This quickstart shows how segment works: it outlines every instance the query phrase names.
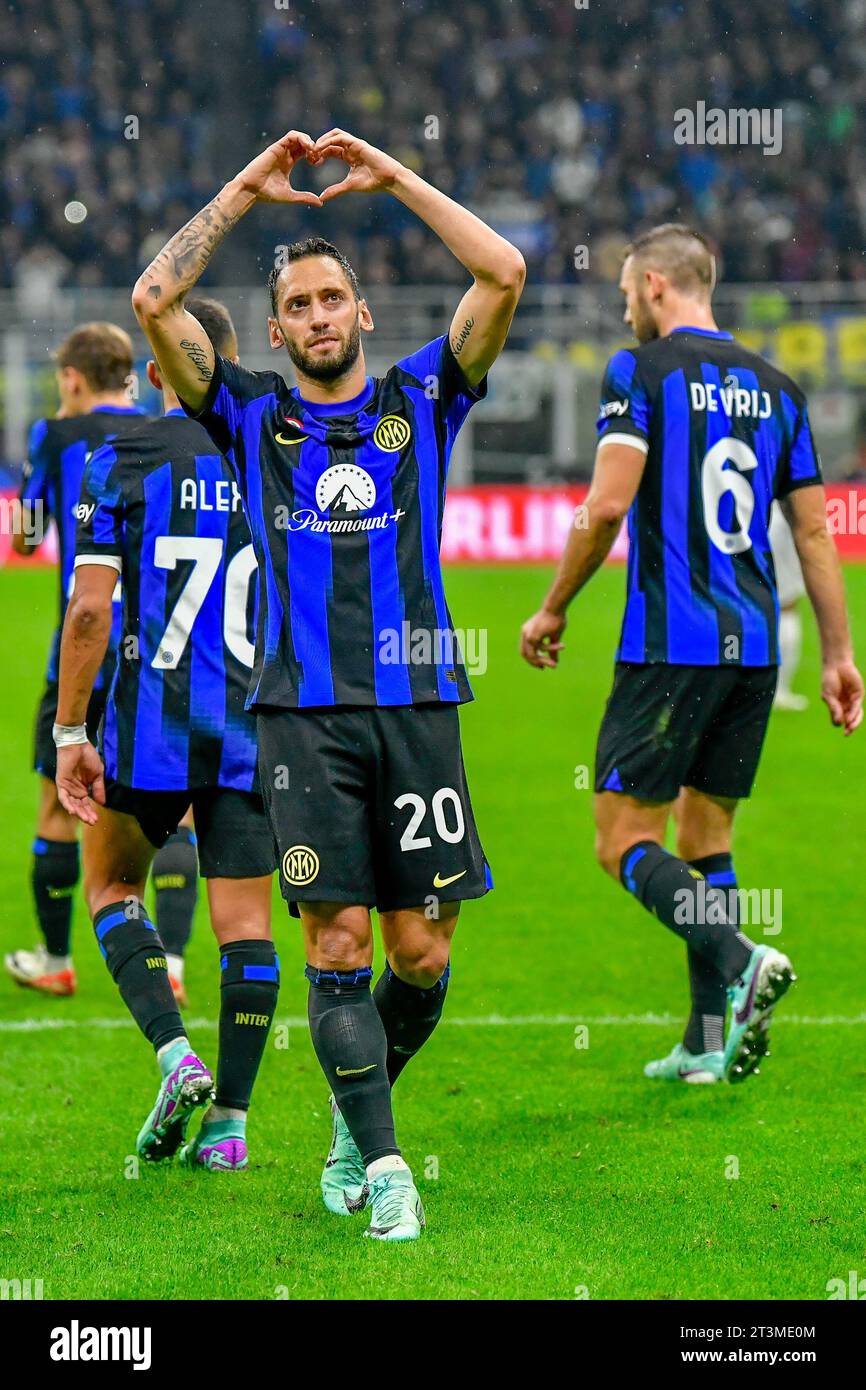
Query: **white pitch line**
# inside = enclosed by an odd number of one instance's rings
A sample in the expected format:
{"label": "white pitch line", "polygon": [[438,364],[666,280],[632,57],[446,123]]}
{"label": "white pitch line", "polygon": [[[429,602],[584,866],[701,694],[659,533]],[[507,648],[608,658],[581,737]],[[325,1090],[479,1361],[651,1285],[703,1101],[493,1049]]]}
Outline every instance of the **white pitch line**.
{"label": "white pitch line", "polygon": [[[474,1017],[442,1019],[444,1025],[467,1027],[550,1027],[584,1025],[590,1026],[635,1027],[643,1026],[674,1027],[682,1025],[682,1015],[644,1013],[628,1015],[548,1015],[536,1014],[512,1016],[495,1014]],[[74,1019],[48,1018],[33,1018],[21,1020],[0,1020],[0,1033],[22,1033],[76,1029],[119,1030],[136,1027],[131,1018],[121,1016]],[[866,1012],[853,1016],[839,1015],[813,1016],[784,1013],[773,1022],[801,1026],[854,1026],[866,1024]],[[214,1019],[193,1018],[185,1021],[190,1031],[217,1029],[218,1021]],[[277,1017],[274,1024],[296,1029],[308,1029],[306,1017]]]}

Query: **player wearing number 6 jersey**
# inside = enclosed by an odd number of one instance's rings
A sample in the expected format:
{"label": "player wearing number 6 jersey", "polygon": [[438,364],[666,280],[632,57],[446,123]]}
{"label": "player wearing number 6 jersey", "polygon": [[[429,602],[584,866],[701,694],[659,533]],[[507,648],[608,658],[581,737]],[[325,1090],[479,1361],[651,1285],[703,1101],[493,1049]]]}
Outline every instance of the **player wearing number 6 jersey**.
{"label": "player wearing number 6 jersey", "polygon": [[[471,696],[444,595],[439,548],[449,456],[458,429],[486,388],[486,375],[503,345],[525,276],[522,257],[506,240],[390,156],[341,130],[315,140],[293,131],[261,153],[167,244],[138,282],[132,303],[180,399],[233,456],[259,558],[262,600],[250,703],[257,710],[263,790],[281,855],[283,896],[299,903],[307,953],[310,1021],[315,1050],[333,1091],[334,1141],[321,1186],[327,1207],[343,1214],[373,1207],[367,1234],[388,1241],[417,1239],[424,1221],[419,1197],[395,1138],[390,1086],[430,1036],[441,1015],[448,979],[449,946],[461,900],[481,897],[492,884],[470,806],[460,747],[457,707]],[[182,301],[223,236],[257,201],[319,203],[353,190],[390,194],[416,213],[461,261],[473,279],[447,331],[376,378],[368,375],[360,339],[374,324],[349,262],[320,237],[287,248],[271,276],[270,346],[289,353],[298,380],[293,391],[277,372],[247,372],[214,355]],[[301,158],[315,165],[334,155],[351,167],[346,178],[319,197],[293,191],[288,175]],[[389,966],[371,993],[372,934],[370,908],[377,905]]]}
{"label": "player wearing number 6 jersey", "polygon": [[[66,810],[84,820],[85,893],[101,951],[131,1013],[155,1049],[163,1078],[156,1104],[138,1136],[138,1150],[146,1160],[169,1158],[181,1146],[192,1111],[213,1096],[213,1077],[191,1050],[170,985],[163,946],[141,900],[149,864],[191,803],[221,968],[220,1041],[215,1101],[181,1160],[216,1170],[247,1167],[245,1118],[278,993],[278,964],[270,934],[271,877],[277,860],[259,789],[255,722],[243,707],[254,651],[247,632],[255,611],[256,569],[250,536],[232,471],[201,426],[188,419],[151,361],[147,369],[152,384],[163,391],[166,415],[95,451],[85,472],[79,510],[74,587],[62,635],[56,733],[58,794]],[[106,710],[100,756],[87,740],[83,714],[109,637],[111,591],[119,573],[123,583],[123,616],[118,663]],[[236,354],[234,333],[225,310],[209,301],[199,310],[230,357]]]}
{"label": "player wearing number 6 jersey", "polygon": [[[627,250],[620,285],[639,347],[616,352],[606,369],[598,424],[599,445],[591,488],[544,606],[522,629],[522,655],[537,668],[557,666],[568,604],[606,557],[626,513],[629,527],[627,598],[614,682],[598,740],[595,806],[598,856],[603,867],[687,943],[692,1010],[682,1046],[645,1069],[649,1076],[700,1082],[745,1079],[766,1054],[769,1014],[794,977],[787,956],[740,933],[731,843],[735,806],[752,788],[775,689],[779,659],[777,587],[768,533],[771,505],[777,497],[789,521],[819,628],[823,657],[823,693],[833,723],[852,734],[862,719],[863,682],[853,660],[840,568],[826,524],[821,473],[803,394],[789,378],[718,329],[711,310],[715,260],[700,234],[670,223],[645,234]],[[678,856],[663,850],[666,823],[677,801]],[[726,993],[733,1012],[725,1041]]]}

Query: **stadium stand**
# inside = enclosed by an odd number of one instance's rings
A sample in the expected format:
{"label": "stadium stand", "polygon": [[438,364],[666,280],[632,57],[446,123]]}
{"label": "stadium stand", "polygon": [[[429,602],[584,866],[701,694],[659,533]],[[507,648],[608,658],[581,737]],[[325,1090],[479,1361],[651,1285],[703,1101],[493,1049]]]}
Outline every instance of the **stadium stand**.
{"label": "stadium stand", "polygon": [[[666,0],[624,0],[582,8],[558,0],[470,0],[452,11],[433,0],[370,0],[355,8],[340,0],[265,1],[221,7],[172,0],[16,0],[0,14],[0,46],[6,58],[0,85],[0,283],[38,311],[57,287],[129,286],[156,246],[268,137],[296,125],[317,134],[337,123],[394,152],[519,242],[528,260],[531,282],[574,283],[574,246],[591,245],[590,267],[576,273],[585,282],[604,281],[628,230],[673,216],[698,221],[724,248],[726,281],[863,281],[866,232],[866,2],[841,0],[816,14],[810,0],[718,0],[711,8]],[[454,262],[402,209],[382,199],[373,218],[366,203],[347,200],[333,208],[329,231],[356,261],[364,284],[442,284],[460,273]],[[741,148],[676,145],[670,112],[700,102],[723,108],[764,107],[784,112],[785,158]],[[234,269],[301,230],[301,213],[248,223],[220,256],[219,273],[230,278]],[[74,199],[88,208],[85,222],[68,222],[63,209]]]}

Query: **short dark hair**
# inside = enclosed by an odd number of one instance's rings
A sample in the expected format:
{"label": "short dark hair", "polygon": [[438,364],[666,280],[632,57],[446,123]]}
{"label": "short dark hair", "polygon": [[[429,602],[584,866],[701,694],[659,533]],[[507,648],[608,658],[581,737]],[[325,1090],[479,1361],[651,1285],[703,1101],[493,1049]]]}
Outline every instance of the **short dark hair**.
{"label": "short dark hair", "polygon": [[123,329],[110,322],[90,322],[79,326],[66,338],[54,355],[58,369],[73,367],[83,375],[90,389],[95,392],[119,391],[127,386],[133,367],[133,351],[131,339]]}
{"label": "short dark hair", "polygon": [[272,313],[276,318],[277,310],[277,286],[281,272],[291,263],[311,256],[328,256],[335,260],[344,272],[356,300],[361,297],[356,272],[345,256],[331,243],[322,237],[312,236],[280,249],[280,263],[271,270],[268,280]]}
{"label": "short dark hair", "polygon": [[686,293],[712,294],[715,284],[716,272],[714,252],[708,240],[702,233],[682,223],[666,223],[653,228],[638,237],[624,249],[623,260],[633,256],[667,275],[676,288]]}
{"label": "short dark hair", "polygon": [[202,296],[186,297],[184,307],[198,321],[208,337],[217,355],[225,356],[228,349],[237,338],[232,319],[225,305],[214,299]]}

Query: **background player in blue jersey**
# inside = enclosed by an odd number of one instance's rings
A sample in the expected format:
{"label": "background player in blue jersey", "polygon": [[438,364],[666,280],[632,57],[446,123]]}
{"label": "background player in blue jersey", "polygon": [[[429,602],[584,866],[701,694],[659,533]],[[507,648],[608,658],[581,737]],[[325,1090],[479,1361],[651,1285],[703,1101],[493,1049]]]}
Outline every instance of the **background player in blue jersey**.
{"label": "background player in blue jersey", "polygon": [[[5,957],[6,968],[16,982],[50,995],[71,995],[77,987],[70,946],[74,896],[80,871],[77,821],[66,813],[58,800],[55,782],[56,761],[52,730],[56,715],[60,634],[73,579],[77,512],[86,460],[98,446],[137,426],[144,413],[129,400],[134,351],[128,334],[112,323],[96,322],[78,326],[56,353],[56,376],[61,406],[57,419],[41,419],[32,428],[21,490],[22,504],[41,509],[42,528],[30,544],[25,534],[16,534],[12,542],[19,555],[34,554],[51,517],[56,523],[58,543],[58,623],[52,638],[44,691],[38,707],[35,730],[34,767],[40,778],[40,797],[31,873],[35,913],[45,941],[33,950],[16,950]],[[157,918],[171,956],[173,987],[182,995],[182,952],[190,931],[196,898],[197,867],[194,840],[190,827],[181,825],[153,863]],[[104,662],[95,680],[86,720],[91,738],[95,738],[114,669],[120,624],[119,586],[115,593],[114,623]]]}
{"label": "background player in blue jersey", "polygon": [[[137,283],[132,303],[170,381],[187,407],[231,453],[247,509],[261,573],[261,600],[250,704],[257,711],[262,785],[280,855],[283,896],[299,903],[308,963],[312,1041],[333,1093],[334,1139],[321,1186],[327,1207],[343,1214],[373,1205],[368,1235],[387,1240],[416,1239],[425,1220],[418,1195],[395,1138],[390,1085],[432,1032],[441,1015],[448,977],[449,945],[462,899],[482,896],[492,884],[472,813],[463,767],[456,707],[471,695],[445,600],[438,554],[450,447],[470,407],[484,393],[486,373],[503,346],[526,273],[520,253],[478,219],[387,155],[345,132],[334,129],[318,139],[293,131],[262,153],[165,247]],[[374,326],[351,267],[332,245],[315,238],[289,248],[271,275],[270,346],[291,356],[299,386],[292,392],[279,374],[243,372],[215,354],[182,302],[228,229],[258,201],[321,203],[348,191],[389,192],[428,224],[473,278],[447,333],[397,364],[381,380],[368,377],[360,338]],[[315,164],[333,156],[350,165],[346,178],[321,195],[294,193],[288,177],[299,158]],[[371,906],[378,907],[389,966],[371,995]]]}
{"label": "background player in blue jersey", "polygon": [[[769,1015],[793,978],[789,958],[739,932],[731,843],[736,805],[752,788],[776,684],[778,661],[778,599],[768,531],[772,501],[778,497],[789,522],[820,633],[823,662],[822,693],[833,723],[851,735],[862,720],[863,683],[853,659],[840,566],[826,522],[823,486],[804,396],[790,379],[717,328],[710,306],[716,265],[704,238],[684,226],[669,223],[640,237],[628,250],[621,277],[626,315],[641,346],[615,353],[606,370],[598,424],[599,444],[592,484],[543,607],[522,627],[521,650],[527,661],[541,669],[558,665],[568,605],[605,558],[627,513],[629,529],[627,599],[613,687],[599,735],[596,777],[597,853],[602,866],[687,943],[693,1008],[682,1045],[646,1068],[647,1075],[698,1082],[744,1079],[766,1054]],[[669,813],[678,796],[678,856],[663,849]],[[732,1010],[727,1039],[723,1037],[727,993]]]}
{"label": "background player in blue jersey", "polygon": [[[142,893],[149,865],[191,802],[194,811],[202,876],[206,878],[211,919],[219,948],[221,977],[218,1066],[214,1102],[180,1161],[213,1169],[236,1170],[248,1166],[245,1120],[278,995],[278,963],[270,933],[271,883],[277,857],[258,787],[255,720],[243,708],[254,649],[247,633],[255,602],[255,559],[240,497],[230,469],[201,426],[188,419],[152,361],[147,368],[152,385],[162,390],[167,415],[96,451],[84,475],[76,552],[76,580],[63,631],[57,725],[57,784],[64,807],[84,821],[85,893],[100,946],[126,1005],[155,1050],[163,1078],[155,1105],[138,1136],[138,1152],[153,1161],[177,1152],[194,1108],[211,1098],[214,1080],[191,1048],[171,989],[163,945],[143,906]],[[123,577],[123,622],[117,670],[106,709],[100,757],[88,739],[82,716],[108,639],[112,586],[119,570]],[[223,306],[210,302],[197,306],[222,351],[236,358],[235,332]]]}
{"label": "background player in blue jersey", "polygon": [[[13,537],[13,548],[23,556],[36,552],[51,518],[55,519],[58,542],[58,623],[52,638],[44,691],[38,707],[35,730],[34,767],[41,781],[31,876],[35,912],[44,941],[33,950],[16,950],[5,957],[6,968],[16,982],[55,996],[75,993],[76,981],[70,950],[73,899],[80,872],[77,822],[60,806],[55,785],[55,751],[51,731],[56,715],[59,640],[72,580],[77,509],[86,456],[107,438],[120,434],[143,415],[130,399],[129,384],[133,368],[132,344],[128,334],[112,323],[96,322],[79,325],[60,346],[55,357],[60,409],[57,418],[37,420],[31,431],[20,495],[23,505],[41,509],[42,527],[29,538],[20,532]],[[114,664],[117,632],[113,632],[103,668],[97,674],[86,723],[93,736],[99,724]]]}

